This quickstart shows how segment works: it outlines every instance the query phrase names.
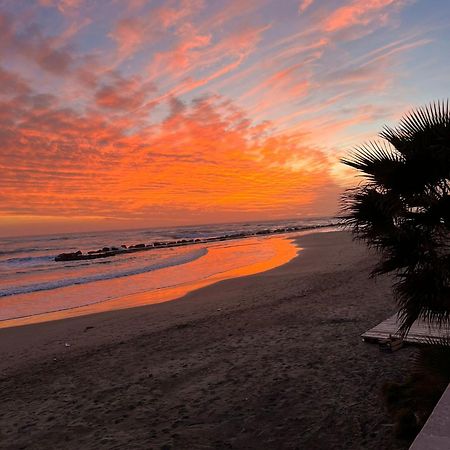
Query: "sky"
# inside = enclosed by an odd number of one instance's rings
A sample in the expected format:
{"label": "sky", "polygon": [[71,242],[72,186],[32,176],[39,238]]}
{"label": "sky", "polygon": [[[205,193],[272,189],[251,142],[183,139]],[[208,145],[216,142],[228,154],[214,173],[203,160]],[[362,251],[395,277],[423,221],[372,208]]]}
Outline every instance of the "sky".
{"label": "sky", "polygon": [[449,97],[450,2],[441,0],[34,0],[0,0],[0,236],[167,226],[190,224],[311,217],[337,214],[340,193],[360,180],[338,160],[355,146],[375,137],[384,124],[394,124],[410,108]]}

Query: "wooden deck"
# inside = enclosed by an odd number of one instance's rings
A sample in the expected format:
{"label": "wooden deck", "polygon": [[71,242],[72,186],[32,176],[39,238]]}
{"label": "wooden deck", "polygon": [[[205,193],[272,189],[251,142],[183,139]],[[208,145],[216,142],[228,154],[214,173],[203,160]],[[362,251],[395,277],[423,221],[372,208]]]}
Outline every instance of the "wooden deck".
{"label": "wooden deck", "polygon": [[[429,326],[428,323],[421,321],[416,321],[411,328],[407,336],[405,337],[404,342],[412,344],[424,344],[429,343],[430,338],[438,340],[443,338],[449,335],[450,331],[445,329],[440,329],[436,326]],[[399,325],[397,321],[397,314],[395,314],[379,324],[361,335],[364,341],[377,343],[381,340],[389,337],[389,335],[398,335],[398,331]]]}

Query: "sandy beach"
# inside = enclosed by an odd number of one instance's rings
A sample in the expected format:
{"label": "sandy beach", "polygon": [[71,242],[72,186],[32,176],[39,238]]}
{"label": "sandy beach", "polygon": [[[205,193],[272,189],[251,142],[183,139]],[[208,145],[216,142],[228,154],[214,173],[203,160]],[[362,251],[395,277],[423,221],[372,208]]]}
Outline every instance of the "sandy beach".
{"label": "sandy beach", "polygon": [[192,292],[180,299],[154,305],[0,330],[0,447],[7,449],[228,449],[401,449],[407,446],[396,440],[379,391],[383,383],[402,379],[414,349],[406,348],[392,354],[381,353],[376,346],[362,343],[360,334],[395,312],[388,278],[368,279],[374,258],[363,245],[353,242],[345,231],[307,235],[299,238],[300,254],[287,264],[264,273],[223,281]]}

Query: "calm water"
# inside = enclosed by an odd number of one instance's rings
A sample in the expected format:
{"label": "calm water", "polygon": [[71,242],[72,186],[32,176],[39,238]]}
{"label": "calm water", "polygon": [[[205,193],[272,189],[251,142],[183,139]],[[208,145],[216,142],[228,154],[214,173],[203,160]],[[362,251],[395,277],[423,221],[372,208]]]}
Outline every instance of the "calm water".
{"label": "calm water", "polygon": [[[179,247],[154,249],[142,252],[119,255],[109,258],[83,261],[55,262],[54,257],[61,252],[85,251],[106,247],[182,239],[217,237],[235,233],[249,233],[264,229],[273,229],[286,226],[308,227],[332,223],[330,219],[317,219],[262,223],[214,225],[145,230],[114,231],[16,238],[0,238],[0,320],[77,307],[149,290],[154,290],[202,279],[233,268],[233,264],[247,265],[271,257],[270,246],[262,244],[268,240],[264,237],[207,244],[198,244]],[[221,247],[229,250],[215,253],[221,257],[205,258],[211,250]]]}

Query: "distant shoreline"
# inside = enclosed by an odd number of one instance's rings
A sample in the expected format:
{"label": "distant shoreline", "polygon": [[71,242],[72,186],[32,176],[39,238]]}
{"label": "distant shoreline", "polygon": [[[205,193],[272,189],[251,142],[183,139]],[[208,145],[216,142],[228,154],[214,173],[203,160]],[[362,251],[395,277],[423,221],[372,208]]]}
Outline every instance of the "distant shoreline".
{"label": "distant shoreline", "polygon": [[206,238],[196,238],[165,241],[158,241],[148,244],[143,243],[128,245],[121,245],[121,247],[105,247],[101,249],[88,251],[86,254],[80,250],[68,253],[61,253],[55,257],[55,261],[60,262],[82,260],[88,260],[111,257],[118,255],[153,250],[153,249],[177,247],[195,244],[206,244],[214,242],[242,239],[253,237],[263,236],[283,233],[284,234],[312,230],[323,228],[331,228],[339,226],[339,222],[329,224],[308,226],[283,227],[269,228],[253,232],[244,232],[229,234]]}

